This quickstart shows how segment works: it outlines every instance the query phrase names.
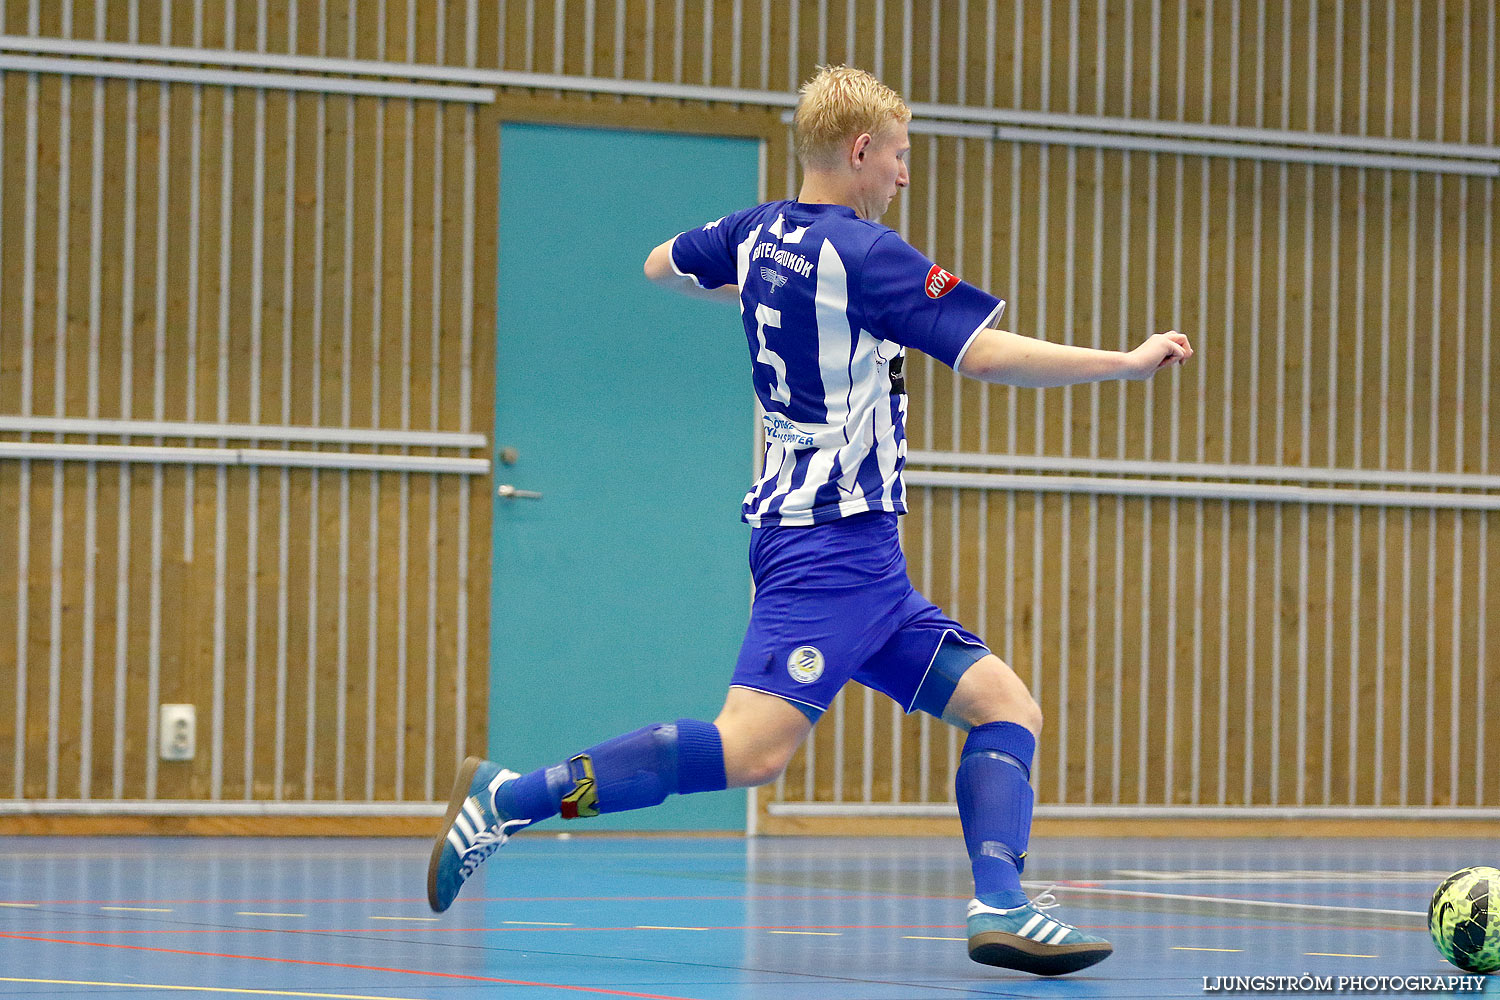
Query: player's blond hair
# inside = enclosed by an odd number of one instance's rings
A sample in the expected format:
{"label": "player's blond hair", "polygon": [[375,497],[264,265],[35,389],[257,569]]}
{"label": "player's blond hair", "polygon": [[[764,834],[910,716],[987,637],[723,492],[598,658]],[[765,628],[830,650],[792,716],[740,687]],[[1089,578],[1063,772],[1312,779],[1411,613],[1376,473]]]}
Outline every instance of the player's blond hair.
{"label": "player's blond hair", "polygon": [[864,132],[876,136],[895,123],[908,123],[912,116],[911,110],[895,91],[864,70],[840,65],[820,67],[816,75],[801,87],[799,101],[793,117],[796,153],[803,166],[827,165],[836,160],[844,143]]}

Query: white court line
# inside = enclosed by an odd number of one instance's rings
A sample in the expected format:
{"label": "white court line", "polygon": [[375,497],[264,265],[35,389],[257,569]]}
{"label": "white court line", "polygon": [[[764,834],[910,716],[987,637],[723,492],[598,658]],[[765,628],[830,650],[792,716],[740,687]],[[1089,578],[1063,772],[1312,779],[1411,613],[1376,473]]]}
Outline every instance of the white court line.
{"label": "white court line", "polygon": [[1272,870],[1263,872],[1207,869],[1176,871],[1164,871],[1117,869],[1113,873],[1124,878],[1090,880],[1102,883],[1141,881],[1162,882],[1343,881],[1353,879],[1376,881],[1440,881],[1452,873],[1445,871],[1400,871],[1378,870],[1355,871],[1299,870]]}
{"label": "white court line", "polygon": [[0,982],[10,982],[27,984],[70,985],[116,988],[125,988],[247,995],[323,998],[327,1000],[402,1000],[402,998],[362,995],[265,989],[253,989],[221,987],[136,983],[126,983],[6,977],[0,977]]}
{"label": "white court line", "polygon": [[1427,912],[1376,908],[1341,906],[1324,904],[1296,903],[1229,897],[1211,896],[1078,886],[1059,883],[1058,887],[1070,893],[1117,896],[1121,897],[1217,903],[1225,903],[1274,909],[1307,910],[1417,917],[1426,920]]}
{"label": "white court line", "polygon": [[134,907],[122,906],[101,906],[98,908],[102,911],[133,912],[164,913],[169,913],[174,912],[171,908]]}

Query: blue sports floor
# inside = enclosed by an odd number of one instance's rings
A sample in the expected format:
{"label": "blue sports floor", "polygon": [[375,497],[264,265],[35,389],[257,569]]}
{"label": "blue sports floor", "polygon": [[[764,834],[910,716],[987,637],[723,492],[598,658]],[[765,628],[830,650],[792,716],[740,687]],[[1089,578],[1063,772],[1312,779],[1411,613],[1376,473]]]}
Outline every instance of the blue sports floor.
{"label": "blue sports floor", "polygon": [[436,919],[424,903],[427,842],[410,840],[0,838],[0,996],[506,998],[618,997],[873,1000],[980,997],[1206,997],[1204,976],[1437,976],[1453,974],[1428,941],[1423,918],[1428,895],[1442,876],[1463,866],[1500,861],[1494,841],[1048,840],[1034,842],[1025,878],[1032,889],[1057,881],[1062,917],[1108,935],[1117,950],[1106,962],[1069,978],[1041,980],[970,963],[962,941],[969,868],[959,840],[560,837],[543,829],[517,838],[485,866],[448,913]]}

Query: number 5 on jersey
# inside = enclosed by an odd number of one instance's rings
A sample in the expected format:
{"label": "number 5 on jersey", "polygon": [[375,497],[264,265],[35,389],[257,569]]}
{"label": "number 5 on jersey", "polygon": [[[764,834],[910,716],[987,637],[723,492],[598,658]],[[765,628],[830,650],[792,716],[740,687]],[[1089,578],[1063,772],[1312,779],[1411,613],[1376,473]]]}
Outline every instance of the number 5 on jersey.
{"label": "number 5 on jersey", "polygon": [[784,360],[767,345],[766,327],[781,328],[781,312],[758,302],[755,311],[759,349],[757,356],[757,361],[770,367],[772,371],[770,382],[770,396],[772,400],[783,404],[790,403],[790,390],[786,380],[786,366]]}

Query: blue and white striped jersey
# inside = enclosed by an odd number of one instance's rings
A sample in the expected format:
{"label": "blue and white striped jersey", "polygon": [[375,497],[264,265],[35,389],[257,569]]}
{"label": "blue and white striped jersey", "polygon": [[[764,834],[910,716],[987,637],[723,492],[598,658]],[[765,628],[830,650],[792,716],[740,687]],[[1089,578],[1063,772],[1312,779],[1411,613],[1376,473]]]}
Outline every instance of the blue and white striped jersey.
{"label": "blue and white striped jersey", "polygon": [[754,387],[765,414],[765,471],[744,499],[743,519],[753,526],[819,524],[866,511],[906,512],[902,473],[906,451],[904,424],[907,407],[902,370],[905,348],[913,347],[955,367],[975,335],[997,319],[1005,303],[935,265],[886,226],[860,219],[850,207],[785,201],[751,207],[675,237],[671,250],[673,269],[707,289],[738,283],[743,324],[751,355]]}

